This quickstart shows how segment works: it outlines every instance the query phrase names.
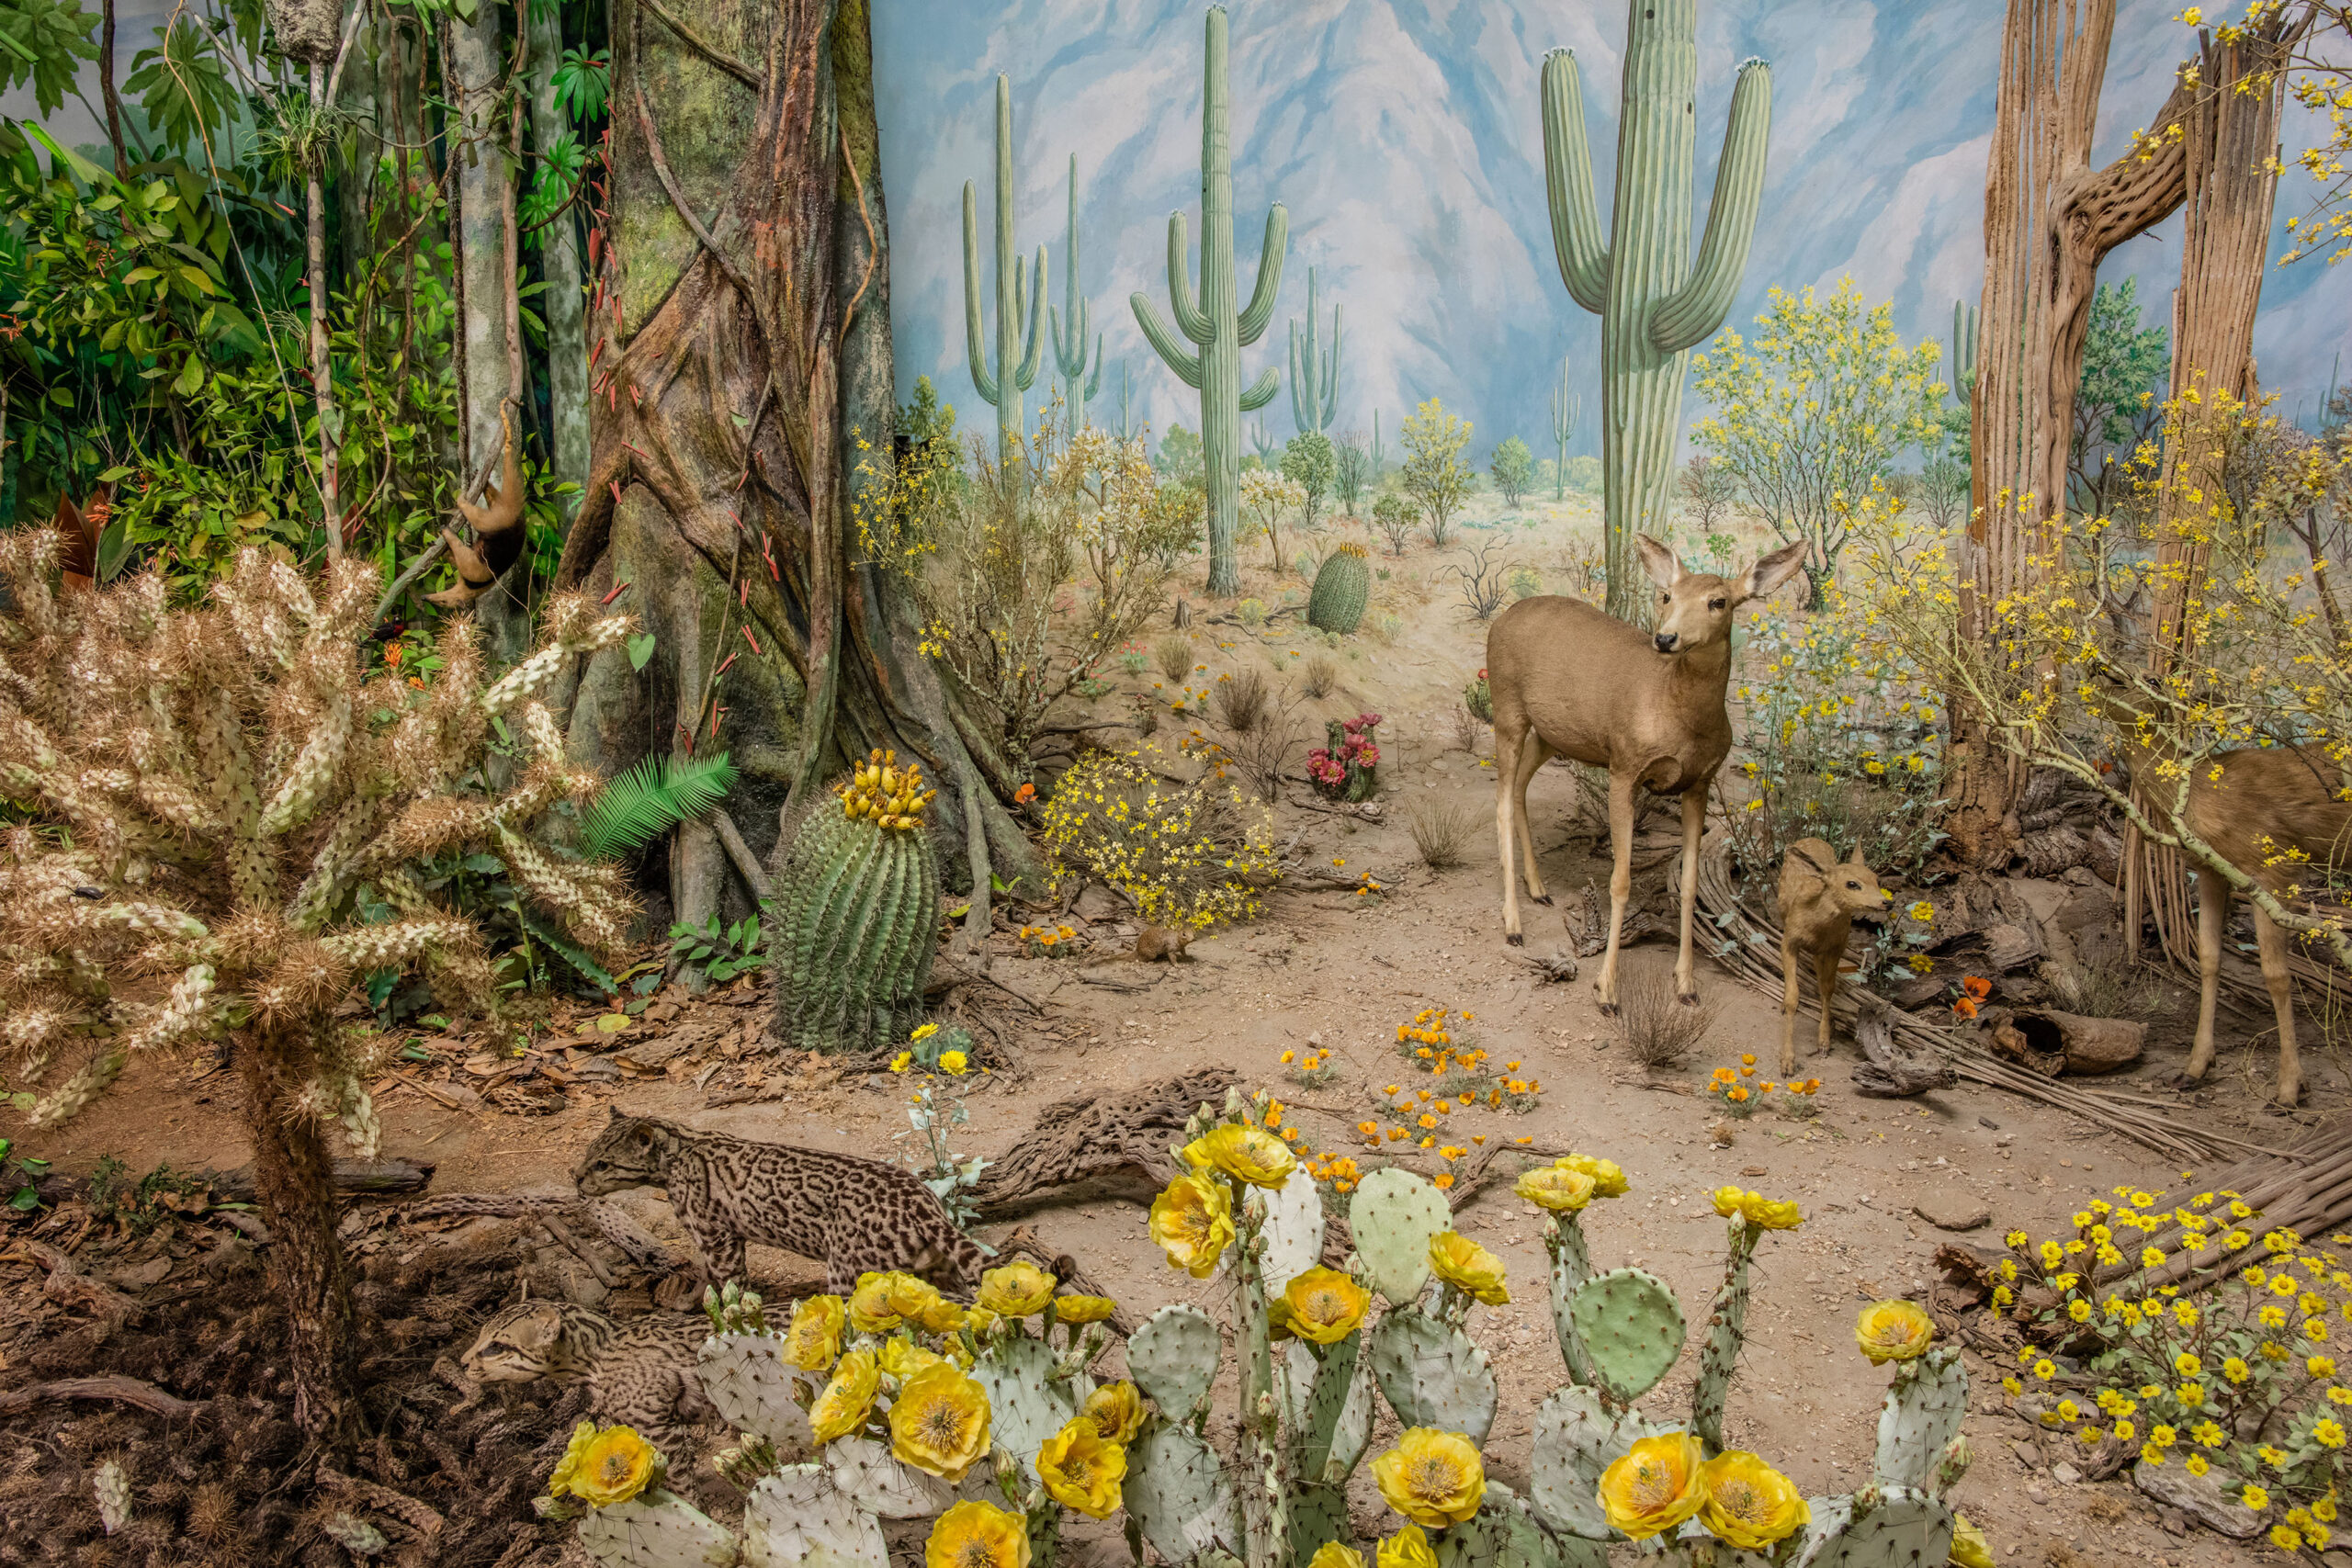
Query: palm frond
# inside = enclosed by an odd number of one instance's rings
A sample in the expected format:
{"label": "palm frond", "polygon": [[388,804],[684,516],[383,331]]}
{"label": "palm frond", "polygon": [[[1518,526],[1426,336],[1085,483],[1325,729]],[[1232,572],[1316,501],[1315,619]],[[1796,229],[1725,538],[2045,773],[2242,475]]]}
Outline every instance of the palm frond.
{"label": "palm frond", "polygon": [[722,801],[738,777],[726,753],[675,761],[666,756],[650,756],[608,782],[583,816],[580,852],[593,859],[624,855],[681,822],[705,814]]}

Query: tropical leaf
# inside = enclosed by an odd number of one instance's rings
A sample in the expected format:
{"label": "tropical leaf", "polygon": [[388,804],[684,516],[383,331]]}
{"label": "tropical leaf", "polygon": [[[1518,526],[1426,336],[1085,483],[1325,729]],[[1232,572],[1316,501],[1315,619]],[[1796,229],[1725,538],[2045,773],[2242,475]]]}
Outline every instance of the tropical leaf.
{"label": "tropical leaf", "polygon": [[625,854],[681,822],[707,813],[723,800],[738,776],[725,752],[677,762],[665,756],[649,757],[610,781],[585,813],[579,848],[592,859]]}

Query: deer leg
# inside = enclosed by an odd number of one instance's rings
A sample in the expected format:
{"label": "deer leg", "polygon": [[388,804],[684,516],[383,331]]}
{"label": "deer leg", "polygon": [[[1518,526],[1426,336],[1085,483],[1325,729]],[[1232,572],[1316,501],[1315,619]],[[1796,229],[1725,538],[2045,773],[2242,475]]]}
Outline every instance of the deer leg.
{"label": "deer leg", "polygon": [[1782,1029],[1781,1073],[1784,1078],[1793,1074],[1795,1064],[1794,1032],[1796,1017],[1800,1004],[1797,956],[1784,934],[1781,949],[1784,983],[1781,1001]]}
{"label": "deer leg", "polygon": [[1818,1054],[1826,1055],[1831,1049],[1833,1035],[1831,999],[1834,994],[1843,951],[1841,944],[1825,953],[1817,953],[1814,957],[1815,985],[1820,1011],[1817,1039]]}
{"label": "deer leg", "polygon": [[1606,955],[1596,987],[1600,1010],[1605,1017],[1617,1013],[1617,969],[1623,918],[1631,889],[1631,854],[1634,836],[1635,773],[1612,772],[1611,776],[1610,819],[1613,865],[1611,879],[1611,912]]}
{"label": "deer leg", "polygon": [[2211,1065],[2215,1050],[2214,1032],[2222,929],[2229,910],[2231,892],[2223,879],[2211,870],[2199,869],[2198,950],[2200,987],[2199,1020],[2190,1058],[2183,1075],[2189,1083],[2200,1080]]}
{"label": "deer leg", "polygon": [[2256,906],[2254,917],[2262,974],[2272,1000],[2278,1035],[2279,1074],[2277,1100],[2281,1106],[2293,1107],[2300,1097],[2300,1067],[2293,1007],[2293,985],[2288,968],[2288,951],[2284,932]]}
{"label": "deer leg", "polygon": [[1522,718],[1505,733],[1510,718],[1498,709],[1496,714],[1497,819],[1506,942],[1512,946],[1524,945],[1518,907],[1518,886],[1514,870],[1514,787],[1519,756],[1529,736]]}
{"label": "deer leg", "polygon": [[1703,784],[1681,795],[1683,838],[1679,896],[1679,946],[1675,976],[1679,1001],[1684,1005],[1697,1006],[1699,998],[1695,985],[1693,942],[1693,923],[1699,853],[1707,798],[1707,786]]}
{"label": "deer leg", "polygon": [[1533,775],[1555,753],[1531,729],[1521,743],[1515,781],[1513,810],[1518,840],[1522,856],[1528,896],[1533,902],[1549,907],[1554,902],[1544,885],[1536,857],[1527,807],[1527,790]]}

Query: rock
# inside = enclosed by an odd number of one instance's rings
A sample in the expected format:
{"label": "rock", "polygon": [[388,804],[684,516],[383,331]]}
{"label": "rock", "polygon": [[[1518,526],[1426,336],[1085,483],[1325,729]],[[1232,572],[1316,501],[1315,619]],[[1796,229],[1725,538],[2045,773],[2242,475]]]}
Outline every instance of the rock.
{"label": "rock", "polygon": [[2057,882],[2033,877],[2011,876],[2007,885],[2023,900],[2036,920],[2049,922],[2066,899],[2068,891]]}
{"label": "rock", "polygon": [[2026,967],[2042,956],[2044,948],[2038,937],[2022,927],[2004,922],[1987,927],[1981,934],[1986,949],[1986,964],[1997,974]]}
{"label": "rock", "polygon": [[2132,1473],[2134,1485],[2159,1504],[2177,1509],[2199,1524],[2232,1539],[2245,1540],[2261,1534],[2266,1528],[2267,1512],[2247,1509],[2225,1495],[2211,1472],[2202,1477],[2191,1475],[2177,1461],[2159,1466],[2135,1465]]}
{"label": "rock", "polygon": [[2081,1478],[2081,1472],[2068,1461],[2061,1461],[2052,1466],[2051,1472],[2052,1478],[2061,1483],[2070,1485],[2077,1483]]}
{"label": "rock", "polygon": [[1112,889],[1101,884],[1090,883],[1081,890],[1073,906],[1073,912],[1088,921],[1107,920],[1118,915],[1124,908],[1121,899]]}
{"label": "rock", "polygon": [[1991,1216],[1988,1209],[1981,1205],[1930,1201],[1915,1205],[1912,1212],[1933,1227],[1949,1232],[1966,1232],[1982,1228],[1990,1223]]}

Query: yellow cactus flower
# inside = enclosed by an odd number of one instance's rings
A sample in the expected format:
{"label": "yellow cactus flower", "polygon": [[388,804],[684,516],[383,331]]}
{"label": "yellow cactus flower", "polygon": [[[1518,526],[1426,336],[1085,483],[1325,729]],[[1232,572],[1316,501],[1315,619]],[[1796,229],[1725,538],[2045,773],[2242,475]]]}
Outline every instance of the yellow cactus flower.
{"label": "yellow cactus flower", "polygon": [[1418,1525],[1408,1524],[1393,1536],[1380,1541],[1376,1550],[1376,1568],[1436,1568],[1436,1557],[1422,1529]]}
{"label": "yellow cactus flower", "polygon": [[1587,1173],[1554,1167],[1541,1167],[1522,1174],[1514,1185],[1514,1191],[1524,1200],[1553,1213],[1574,1213],[1581,1210],[1592,1200],[1597,1190],[1596,1179]]}
{"label": "yellow cactus flower", "polygon": [[1318,1344],[1334,1344],[1357,1327],[1368,1308],[1370,1295],[1345,1272],[1319,1266],[1308,1269],[1291,1280],[1282,1296],[1289,1310],[1288,1327],[1295,1337]]}
{"label": "yellow cactus flower", "polygon": [[1483,1464],[1476,1448],[1463,1435],[1427,1427],[1413,1427],[1400,1433],[1396,1445],[1374,1461],[1372,1469],[1382,1495],[1391,1507],[1419,1525],[1440,1529],[1466,1521],[1476,1514],[1486,1491]]}
{"label": "yellow cactus flower", "polygon": [[1362,1553],[1336,1540],[1322,1544],[1309,1561],[1306,1568],[1365,1568],[1365,1562]]}
{"label": "yellow cactus flower", "polygon": [[931,1366],[942,1364],[944,1357],[904,1337],[893,1337],[883,1343],[878,1351],[879,1365],[884,1372],[904,1383]]}
{"label": "yellow cactus flower", "polygon": [[1091,1295],[1071,1294],[1057,1298],[1053,1303],[1057,1320],[1063,1324],[1083,1325],[1105,1320],[1116,1311],[1116,1303],[1112,1298]]}
{"label": "yellow cactus flower", "polygon": [[983,1500],[966,1500],[954,1505],[937,1518],[925,1547],[925,1568],[1028,1568],[1031,1553],[1025,1519]]}
{"label": "yellow cactus flower", "polygon": [[1005,1318],[1020,1319],[1042,1311],[1057,1285],[1056,1277],[1028,1261],[1020,1259],[984,1272],[975,1303]]}
{"label": "yellow cactus flower", "polygon": [[1204,1279],[1213,1272],[1220,1257],[1235,1239],[1230,1197],[1223,1183],[1197,1172],[1175,1179],[1152,1202],[1148,1223],[1149,1235],[1164,1250],[1171,1266],[1184,1269],[1195,1279]]}
{"label": "yellow cactus flower", "polygon": [[1246,1183],[1263,1188],[1280,1188],[1296,1165],[1295,1156],[1283,1140],[1266,1129],[1244,1124],[1227,1123],[1219,1125],[1184,1147],[1185,1159],[1195,1168],[1213,1167]]}
{"label": "yellow cactus flower", "polygon": [[1094,1421],[1104,1440],[1123,1445],[1130,1443],[1139,1430],[1145,1413],[1144,1403],[1138,1388],[1132,1381],[1122,1380],[1100,1385],[1085,1398],[1080,1414]]}
{"label": "yellow cactus flower", "polygon": [[934,1293],[924,1304],[914,1319],[925,1331],[938,1335],[951,1334],[972,1325],[974,1314],[961,1304],[941,1294]]}
{"label": "yellow cactus flower", "polygon": [[927,1315],[936,1312],[944,1298],[938,1289],[927,1280],[908,1273],[895,1271],[888,1276],[889,1282],[888,1310],[905,1323],[919,1322]]}
{"label": "yellow cactus flower", "polygon": [[614,1426],[598,1432],[582,1446],[575,1467],[565,1479],[566,1491],[582,1501],[599,1508],[628,1501],[660,1480],[662,1461],[658,1451],[630,1427]]}
{"label": "yellow cactus flower", "polygon": [[1596,1183],[1594,1196],[1600,1198],[1612,1198],[1623,1195],[1630,1190],[1630,1185],[1623,1171],[1614,1161],[1573,1153],[1555,1160],[1555,1168],[1580,1172],[1592,1178]]}
{"label": "yellow cactus flower", "polygon": [[1948,1561],[1957,1568],[1996,1568],[1989,1543],[1981,1529],[1963,1515],[1955,1512]]}
{"label": "yellow cactus flower", "polygon": [[842,1356],[826,1387],[820,1393],[809,1412],[814,1442],[821,1444],[857,1431],[864,1424],[878,1392],[880,1371],[875,1352],[861,1348]]}
{"label": "yellow cactus flower", "polygon": [[1126,1453],[1123,1446],[1105,1440],[1095,1422],[1082,1416],[1073,1419],[1041,1445],[1035,1468],[1048,1494],[1057,1501],[1092,1519],[1103,1519],[1122,1506],[1122,1485],[1126,1468]]}
{"label": "yellow cactus flower", "polygon": [[1609,1524],[1634,1540],[1643,1540],[1672,1529],[1695,1515],[1707,1498],[1702,1475],[1703,1451],[1698,1440],[1684,1430],[1635,1440],[1627,1454],[1611,1465],[1601,1478],[1598,1494]]}
{"label": "yellow cactus flower", "polygon": [[1726,1450],[1702,1466],[1701,1487],[1706,1497],[1698,1516],[1702,1525],[1716,1538],[1744,1551],[1763,1551],[1810,1522],[1809,1506],[1790,1479],[1748,1451]]}
{"label": "yellow cactus flower", "polygon": [[852,1326],[861,1333],[878,1335],[890,1333],[900,1325],[900,1318],[890,1303],[896,1277],[893,1273],[867,1272],[859,1277],[847,1303],[847,1314]]}
{"label": "yellow cactus flower", "polygon": [[1858,1316],[1855,1332],[1859,1348],[1874,1365],[1917,1359],[1930,1348],[1936,1331],[1933,1322],[1924,1309],[1906,1300],[1877,1301],[1863,1308]]}
{"label": "yellow cactus flower", "polygon": [[944,1361],[919,1372],[904,1383],[889,1413],[893,1455],[904,1462],[958,1484],[972,1465],[989,1452],[990,1409],[981,1384]]}
{"label": "yellow cactus flower", "polygon": [[593,1420],[582,1420],[576,1425],[562,1455],[549,1476],[547,1495],[551,1497],[564,1496],[570,1490],[570,1482],[576,1472],[588,1446],[596,1437],[596,1426]]}
{"label": "yellow cactus flower", "polygon": [[844,1305],[840,1296],[821,1295],[804,1298],[796,1308],[781,1354],[789,1364],[811,1372],[823,1371],[840,1354],[845,1320]]}
{"label": "yellow cactus flower", "polygon": [[1430,1264],[1440,1279],[1485,1305],[1506,1304],[1510,1298],[1504,1279],[1504,1265],[1495,1255],[1455,1231],[1444,1231],[1431,1237],[1428,1249]]}

